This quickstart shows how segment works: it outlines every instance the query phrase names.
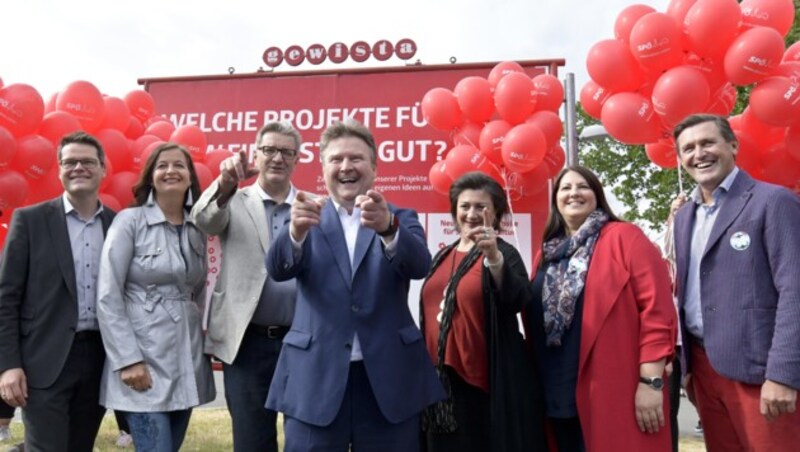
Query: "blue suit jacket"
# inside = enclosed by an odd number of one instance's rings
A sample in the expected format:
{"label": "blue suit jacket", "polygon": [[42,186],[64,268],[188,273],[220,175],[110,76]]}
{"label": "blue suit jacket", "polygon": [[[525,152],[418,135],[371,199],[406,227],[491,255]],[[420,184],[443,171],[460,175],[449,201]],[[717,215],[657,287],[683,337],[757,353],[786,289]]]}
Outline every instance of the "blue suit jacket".
{"label": "blue suit jacket", "polygon": [[[721,206],[700,264],[700,276],[704,340],[707,354],[714,369],[727,378],[751,384],[763,384],[765,378],[800,389],[800,198],[781,187],[756,181],[741,170],[736,177],[725,200]],[[677,212],[675,222],[675,237],[680,314],[685,350],[690,349],[692,337],[686,330],[684,307],[686,282],[696,203],[690,201]],[[740,238],[737,244],[742,248],[741,232],[749,236],[749,246],[738,251],[732,244],[732,238],[736,233]],[[684,352],[685,370],[691,372],[690,354]]]}
{"label": "blue suit jacket", "polygon": [[320,226],[310,229],[298,257],[293,249],[288,228],[283,228],[270,249],[267,260],[268,272],[278,281],[297,278],[297,300],[292,328],[286,336],[267,399],[267,407],[313,425],[326,426],[334,420],[341,405],[347,384],[354,331],[358,333],[367,375],[381,411],[390,422],[397,423],[410,418],[445,396],[420,333],[409,311],[407,297],[410,280],[425,277],[432,261],[415,211],[391,208],[399,220],[399,235],[395,254],[391,260],[387,258],[380,237],[371,229],[360,227],[357,237],[352,269],[342,227],[333,203],[329,202],[323,207]]}

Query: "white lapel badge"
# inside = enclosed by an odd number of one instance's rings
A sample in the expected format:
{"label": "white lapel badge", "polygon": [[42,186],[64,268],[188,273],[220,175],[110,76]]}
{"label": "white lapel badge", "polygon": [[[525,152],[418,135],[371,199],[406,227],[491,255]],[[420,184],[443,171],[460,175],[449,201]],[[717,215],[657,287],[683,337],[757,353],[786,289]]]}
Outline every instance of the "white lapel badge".
{"label": "white lapel badge", "polygon": [[742,251],[748,249],[751,243],[751,238],[746,232],[740,231],[733,234],[730,239],[730,244],[732,248],[738,251]]}

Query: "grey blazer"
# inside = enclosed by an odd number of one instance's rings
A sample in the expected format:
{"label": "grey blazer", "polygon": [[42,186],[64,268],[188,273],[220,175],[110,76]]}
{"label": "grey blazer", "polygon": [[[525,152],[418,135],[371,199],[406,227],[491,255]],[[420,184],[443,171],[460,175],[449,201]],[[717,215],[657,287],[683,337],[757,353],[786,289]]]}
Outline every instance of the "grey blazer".
{"label": "grey blazer", "polygon": [[212,354],[224,362],[231,364],[235,358],[247,327],[256,309],[267,275],[265,264],[265,256],[270,244],[270,237],[262,199],[255,184],[238,190],[223,208],[219,208],[214,198],[219,186],[218,181],[214,181],[204,192],[193,207],[192,214],[195,224],[206,233],[219,238],[222,250],[221,270],[210,300],[207,334],[205,344],[206,353]]}
{"label": "grey blazer", "polygon": [[[13,368],[23,368],[29,386],[36,388],[47,388],[55,382],[63,367],[73,342],[78,320],[78,308],[75,273],[62,196],[49,201],[16,210],[13,215],[0,266],[0,372]],[[105,206],[100,216],[105,234],[115,214],[112,210]]]}
{"label": "grey blazer", "polygon": [[[704,327],[704,343],[711,364],[718,373],[730,379],[751,384],[762,384],[766,378],[800,390],[800,198],[782,187],[756,181],[741,170],[720,209],[700,264],[702,312]],[[692,230],[695,217],[695,203],[689,202],[676,213],[675,228],[679,307],[685,350],[691,347],[694,338],[686,331],[684,304]],[[691,372],[690,354],[684,352],[685,370]]]}

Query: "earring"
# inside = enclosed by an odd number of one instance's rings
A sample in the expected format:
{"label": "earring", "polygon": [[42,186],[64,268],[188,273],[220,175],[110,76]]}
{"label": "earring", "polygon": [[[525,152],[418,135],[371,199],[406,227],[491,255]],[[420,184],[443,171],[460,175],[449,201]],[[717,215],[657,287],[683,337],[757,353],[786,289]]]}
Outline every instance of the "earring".
{"label": "earring", "polygon": [[190,207],[193,205],[193,197],[191,189],[190,188],[187,192],[186,203],[185,201],[185,206]]}

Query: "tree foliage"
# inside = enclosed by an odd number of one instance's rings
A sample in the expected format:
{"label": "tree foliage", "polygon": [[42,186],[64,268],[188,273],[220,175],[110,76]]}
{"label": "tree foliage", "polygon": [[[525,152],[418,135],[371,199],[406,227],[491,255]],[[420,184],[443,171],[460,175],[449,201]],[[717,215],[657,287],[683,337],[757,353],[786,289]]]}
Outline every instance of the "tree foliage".
{"label": "tree foliage", "polygon": [[[590,168],[600,177],[604,184],[625,207],[624,218],[656,231],[663,231],[671,202],[679,192],[678,169],[663,169],[651,163],[645,153],[643,145],[631,146],[620,143],[612,138],[603,138],[595,141],[580,142],[579,147],[579,157],[581,164]],[[794,0],[796,14],[793,25],[786,37],[786,48],[800,39],[800,0]],[[738,88],[738,98],[732,115],[739,114],[746,108],[752,86]],[[585,113],[582,108],[578,108],[577,129],[579,135],[585,126],[601,123]],[[683,173],[683,191],[687,193],[694,187],[694,182]]]}

